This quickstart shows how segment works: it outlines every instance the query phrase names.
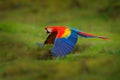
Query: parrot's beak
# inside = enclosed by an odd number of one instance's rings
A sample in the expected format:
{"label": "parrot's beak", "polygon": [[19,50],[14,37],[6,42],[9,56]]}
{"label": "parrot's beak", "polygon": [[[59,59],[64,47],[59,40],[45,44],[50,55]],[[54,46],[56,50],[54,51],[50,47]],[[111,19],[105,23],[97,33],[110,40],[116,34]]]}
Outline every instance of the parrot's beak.
{"label": "parrot's beak", "polygon": [[46,32],[48,35],[50,33],[47,29]]}
{"label": "parrot's beak", "polygon": [[47,34],[51,33],[52,32],[50,28],[45,28]]}

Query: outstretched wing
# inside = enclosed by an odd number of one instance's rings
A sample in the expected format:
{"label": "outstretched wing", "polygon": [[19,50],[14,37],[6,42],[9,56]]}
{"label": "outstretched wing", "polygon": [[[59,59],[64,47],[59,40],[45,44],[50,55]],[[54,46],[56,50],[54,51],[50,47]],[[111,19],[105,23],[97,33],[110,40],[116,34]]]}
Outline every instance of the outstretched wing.
{"label": "outstretched wing", "polygon": [[56,37],[57,33],[58,32],[54,32],[50,34],[45,41],[44,44],[54,44],[54,41]]}
{"label": "outstretched wing", "polygon": [[[53,56],[58,57],[58,56],[63,57],[67,56],[66,55],[72,51],[76,43],[78,38],[78,33],[77,35],[74,31],[73,33],[70,29],[68,30],[67,28],[66,30],[61,38],[56,38],[54,44],[52,51]],[[59,31],[58,34],[59,36]],[[66,33],[66,31],[67,31],[67,32]],[[67,34],[68,33],[70,34]],[[68,37],[68,35],[69,35],[69,36]]]}

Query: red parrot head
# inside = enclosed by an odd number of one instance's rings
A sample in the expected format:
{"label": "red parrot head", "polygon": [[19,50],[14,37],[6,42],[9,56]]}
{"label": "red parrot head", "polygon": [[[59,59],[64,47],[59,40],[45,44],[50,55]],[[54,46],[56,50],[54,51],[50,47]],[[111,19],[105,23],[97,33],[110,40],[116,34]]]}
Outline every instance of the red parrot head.
{"label": "red parrot head", "polygon": [[49,26],[45,28],[46,32],[48,33],[52,33],[58,31],[54,28],[56,27],[49,27]]}
{"label": "red parrot head", "polygon": [[47,26],[45,29],[47,33],[60,32],[65,32],[63,31],[67,28],[64,26]]}

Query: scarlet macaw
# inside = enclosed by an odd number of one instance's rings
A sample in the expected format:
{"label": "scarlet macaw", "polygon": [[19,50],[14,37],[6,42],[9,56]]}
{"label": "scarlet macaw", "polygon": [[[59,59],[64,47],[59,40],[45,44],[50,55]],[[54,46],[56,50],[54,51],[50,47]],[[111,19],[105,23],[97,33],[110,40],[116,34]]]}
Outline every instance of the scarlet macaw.
{"label": "scarlet macaw", "polygon": [[61,56],[59,57],[64,57],[73,50],[74,47],[77,41],[78,37],[78,35],[82,37],[89,38],[100,38],[106,40],[107,40],[109,39],[103,36],[98,36],[91,34],[78,30],[74,28],[70,28],[65,26],[48,26],[44,29],[48,32],[46,33],[50,33],[46,40],[45,40],[44,44],[54,44],[53,48],[52,49],[52,56],[56,57]]}

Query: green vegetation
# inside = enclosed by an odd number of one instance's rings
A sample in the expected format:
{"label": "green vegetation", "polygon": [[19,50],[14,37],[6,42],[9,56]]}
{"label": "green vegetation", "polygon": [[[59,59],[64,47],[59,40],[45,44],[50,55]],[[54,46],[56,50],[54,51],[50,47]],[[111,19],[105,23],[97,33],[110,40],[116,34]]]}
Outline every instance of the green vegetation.
{"label": "green vegetation", "polygon": [[[107,0],[103,1],[99,0],[67,0],[63,1],[59,0],[9,0],[11,1],[4,0],[0,0],[0,80],[119,80],[120,78],[120,46],[119,48],[120,40],[119,34],[120,30],[120,0]],[[39,47],[38,48],[37,43],[43,43],[47,36],[44,30],[45,26],[49,25],[64,25],[72,27],[91,33],[99,35],[108,36],[111,40],[106,41],[99,39],[86,39],[80,37],[75,48],[72,53],[65,58],[60,60],[60,58],[51,60],[49,56],[51,51],[52,45],[48,45]]]}

